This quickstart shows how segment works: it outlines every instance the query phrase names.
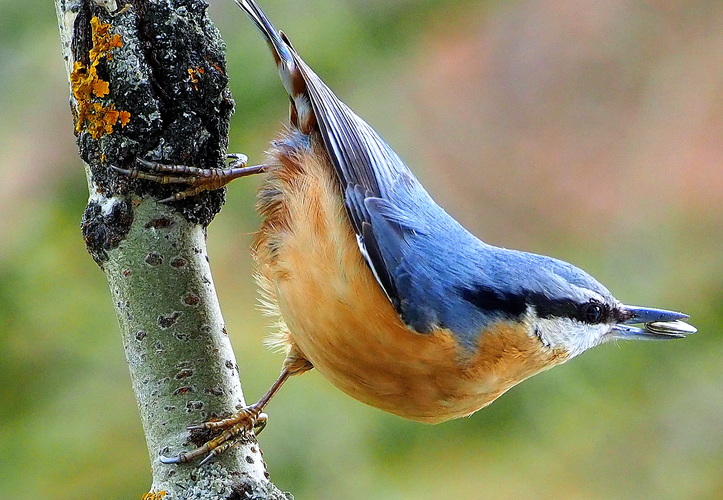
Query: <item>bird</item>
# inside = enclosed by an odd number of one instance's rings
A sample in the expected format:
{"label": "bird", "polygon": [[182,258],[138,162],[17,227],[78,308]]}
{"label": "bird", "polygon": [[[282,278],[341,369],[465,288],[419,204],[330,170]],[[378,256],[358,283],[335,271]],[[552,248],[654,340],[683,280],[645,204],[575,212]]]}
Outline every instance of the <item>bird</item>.
{"label": "bird", "polygon": [[356,400],[407,419],[433,424],[470,415],[491,403],[506,391],[531,376],[565,362],[598,345],[617,339],[664,340],[682,338],[697,331],[680,312],[623,304],[589,273],[556,258],[489,245],[473,235],[436,203],[407,166],[375,130],[343,103],[304,61],[283,32],[277,30],[254,0],[235,0],[268,42],[290,103],[289,127],[272,142],[263,165],[248,166],[246,156],[236,155],[227,169],[216,170],[166,164],[138,158],[139,168],[119,171],[137,178],[190,185],[165,201],[179,200],[207,189],[219,189],[235,179],[262,172],[266,176],[259,191],[257,208],[263,220],[251,246],[265,309],[281,320],[272,342],[286,351],[280,376],[258,403],[247,406],[232,417],[189,427],[221,433],[197,449],[160,459],[164,463],[184,463],[203,457],[202,464],[266,425],[265,407],[289,377],[315,369],[334,385]]}

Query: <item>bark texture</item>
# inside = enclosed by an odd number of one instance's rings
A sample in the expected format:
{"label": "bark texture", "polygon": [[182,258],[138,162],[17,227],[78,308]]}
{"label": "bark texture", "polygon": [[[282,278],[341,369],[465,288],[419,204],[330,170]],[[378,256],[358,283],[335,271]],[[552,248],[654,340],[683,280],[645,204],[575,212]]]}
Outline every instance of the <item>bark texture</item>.
{"label": "bark texture", "polygon": [[199,469],[195,464],[162,465],[157,458],[193,448],[209,438],[202,432],[190,436],[185,427],[215,417],[228,416],[244,403],[236,363],[224,325],[209,268],[205,242],[205,228],[222,206],[225,193],[221,189],[168,205],[157,203],[178,188],[136,181],[116,173],[110,167],[132,168],[136,157],[209,168],[223,167],[233,103],[227,87],[223,41],[206,15],[207,4],[199,0],[133,0],[124,4],[101,0],[56,0],[63,54],[69,74],[71,103],[80,156],[86,169],[90,194],[81,225],[88,251],[108,277],[148,446],[153,476],[152,492],[156,498],[174,499],[187,498],[227,499],[288,498],[270,483],[257,443],[252,439]]}

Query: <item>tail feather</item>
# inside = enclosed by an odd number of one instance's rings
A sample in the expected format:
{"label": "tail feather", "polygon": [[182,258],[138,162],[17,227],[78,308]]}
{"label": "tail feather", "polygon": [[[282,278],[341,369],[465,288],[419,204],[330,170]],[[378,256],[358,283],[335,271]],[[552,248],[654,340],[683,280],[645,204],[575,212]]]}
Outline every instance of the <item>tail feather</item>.
{"label": "tail feather", "polygon": [[292,46],[285,34],[275,28],[254,0],[235,0],[235,2],[249,17],[266,39],[272,50],[281,78],[282,82],[294,105],[298,106],[300,98],[308,102],[306,84],[296,62],[296,57]]}
{"label": "tail feather", "polygon": [[278,65],[282,61],[293,63],[294,58],[291,52],[289,44],[282,38],[282,34],[272,24],[254,0],[234,0],[238,7],[245,11],[252,21],[265,37],[271,47]]}

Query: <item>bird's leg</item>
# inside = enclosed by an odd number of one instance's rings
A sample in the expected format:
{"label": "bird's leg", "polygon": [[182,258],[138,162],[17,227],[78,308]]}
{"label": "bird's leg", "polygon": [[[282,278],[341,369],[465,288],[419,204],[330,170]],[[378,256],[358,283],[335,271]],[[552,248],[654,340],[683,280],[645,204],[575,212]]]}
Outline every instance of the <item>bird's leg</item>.
{"label": "bird's leg", "polygon": [[206,169],[191,166],[164,164],[137,158],[137,162],[142,168],[137,167],[129,169],[112,166],[113,169],[134,179],[141,179],[153,181],[162,184],[188,184],[189,188],[178,192],[160,201],[162,202],[177,201],[198,194],[203,191],[220,189],[235,179],[263,172],[266,170],[266,165],[247,166],[248,157],[241,154],[230,154],[226,156],[230,161],[227,168],[221,169]]}
{"label": "bird's leg", "polygon": [[190,462],[201,456],[206,455],[199,465],[203,465],[215,456],[234,446],[240,439],[252,432],[257,436],[267,423],[267,415],[262,411],[292,373],[284,367],[278,378],[265,394],[255,403],[243,408],[230,418],[214,421],[210,421],[197,425],[189,426],[187,430],[209,430],[224,429],[222,433],[207,442],[198,448],[189,452],[183,452],[174,457],[161,456],[160,461],[165,464],[174,464]]}

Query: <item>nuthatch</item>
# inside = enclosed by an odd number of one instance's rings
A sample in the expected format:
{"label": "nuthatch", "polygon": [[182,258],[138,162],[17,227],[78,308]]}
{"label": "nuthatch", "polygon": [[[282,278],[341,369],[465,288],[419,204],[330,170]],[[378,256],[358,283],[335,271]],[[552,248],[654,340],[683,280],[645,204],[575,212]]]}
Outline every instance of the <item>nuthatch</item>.
{"label": "nuthatch", "polygon": [[140,170],[124,171],[142,179],[189,184],[191,188],[172,197],[178,199],[205,189],[217,189],[233,179],[258,172],[268,173],[260,190],[258,208],[264,220],[252,248],[267,309],[284,319],[274,341],[287,349],[281,377],[259,401],[230,418],[195,426],[204,429],[223,429],[223,433],[200,448],[173,458],[162,457],[163,463],[182,463],[208,453],[206,460],[233,445],[239,436],[265,423],[264,407],[288,377],[315,368],[344,392],[362,402],[400,416],[422,422],[437,423],[475,413],[522,380],[564,362],[593,347],[613,339],[675,339],[697,331],[683,320],[686,314],[621,304],[605,287],[581,269],[554,258],[491,246],[479,240],[439,207],[397,155],[371,127],[343,104],[299,56],[283,33],[276,30],[253,0],[236,0],[269,42],[291,105],[289,129],[272,146],[265,165],[247,166],[240,156],[227,170],[217,171],[139,161],[154,174]]}

